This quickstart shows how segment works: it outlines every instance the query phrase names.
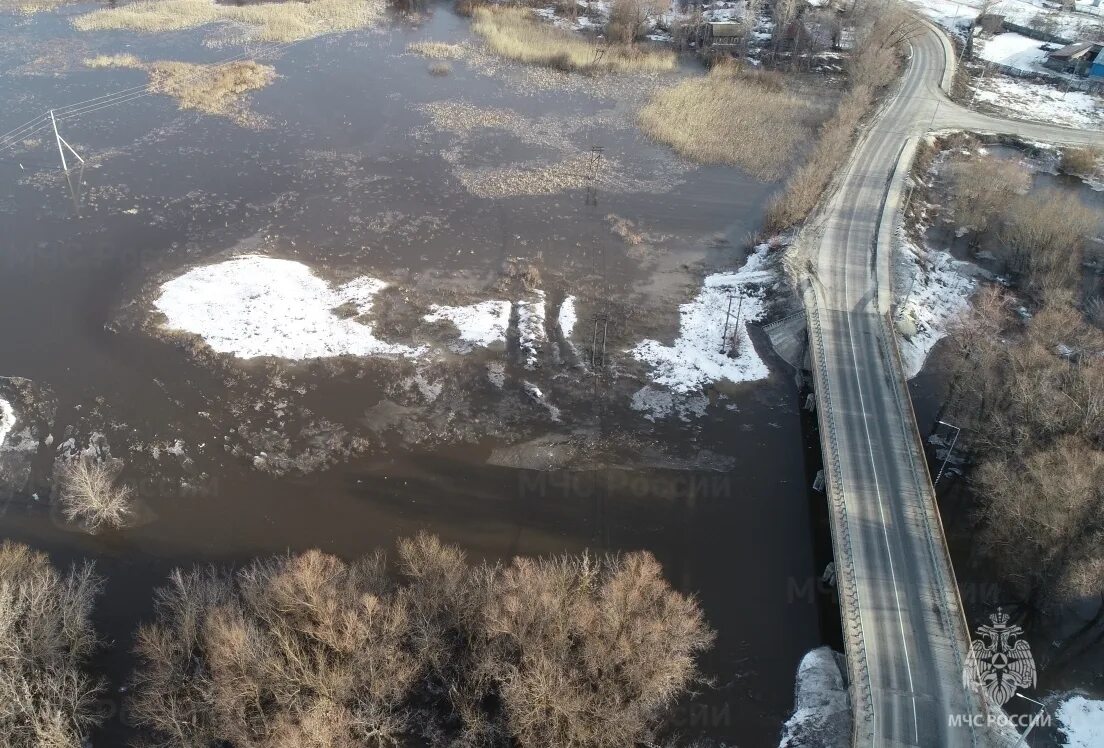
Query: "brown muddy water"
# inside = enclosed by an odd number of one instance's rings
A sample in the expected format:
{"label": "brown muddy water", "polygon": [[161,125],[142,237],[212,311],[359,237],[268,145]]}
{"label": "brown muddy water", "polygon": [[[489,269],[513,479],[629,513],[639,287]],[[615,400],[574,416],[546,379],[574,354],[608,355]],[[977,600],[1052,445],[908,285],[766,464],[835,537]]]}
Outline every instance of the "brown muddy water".
{"label": "brown muddy water", "polygon": [[[683,734],[739,745],[773,745],[792,705],[793,675],[803,653],[834,636],[814,581],[825,563],[823,528],[808,490],[819,450],[803,440],[800,399],[789,370],[752,336],[773,374],[765,381],[710,389],[677,415],[651,422],[629,406],[645,375],[623,351],[644,336],[669,341],[678,330],[678,305],[693,296],[706,273],[739,266],[773,186],[728,168],[688,166],[638,134],[630,117],[650,81],[618,81],[597,90],[554,84],[507,65],[453,60],[449,76],[430,76],[427,59],[404,52],[411,41],[468,39],[465,21],[441,6],[419,23],[395,22],[377,30],[303,42],[264,58],[281,77],[249,98],[249,108],[267,123],[258,130],[178,109],[166,96],[149,96],[63,124],[65,136],[90,162],[71,185],[59,172],[53,141],[46,138],[0,154],[0,373],[33,381],[38,447],[27,479],[0,506],[0,533],[49,551],[58,562],[92,558],[109,581],[95,617],[109,642],[96,661],[120,702],[132,631],[151,611],[151,591],[175,565],[241,562],[255,555],[316,547],[348,557],[393,545],[396,538],[427,528],[479,557],[646,548],[659,556],[675,586],[698,595],[719,638],[703,667],[716,683],[679,708],[673,727]],[[409,291],[383,301],[386,324],[401,327],[430,303],[463,303],[515,292],[536,276],[551,300],[576,295],[582,331],[608,320],[608,365],[591,373],[586,340],[574,354],[549,344],[536,372],[521,366],[516,338],[502,351],[441,358],[431,364],[348,358],[302,363],[217,357],[188,339],[159,335],[150,304],[159,284],[195,266],[249,251],[300,261],[334,280],[367,273]],[[0,18],[1,131],[50,108],[146,82],[141,70],[85,70],[81,58],[125,51],[146,60],[220,61],[241,49],[203,46],[208,30],[154,34],[73,32],[64,18],[89,6],[69,6],[58,14]],[[142,523],[132,529],[92,537],[64,525],[52,504],[48,477],[57,450],[68,441],[81,448],[95,438],[128,464],[123,477],[139,490]],[[602,177],[544,195],[489,195],[469,184],[506,166],[589,155],[602,146]],[[514,132],[435,128],[425,105],[456,101],[512,111],[524,121]],[[129,735],[123,719],[112,719],[95,744],[123,745]],[[614,215],[632,222],[645,238],[632,244],[611,230]],[[526,381],[539,386],[560,415],[526,395]],[[564,458],[531,470],[550,442]]]}

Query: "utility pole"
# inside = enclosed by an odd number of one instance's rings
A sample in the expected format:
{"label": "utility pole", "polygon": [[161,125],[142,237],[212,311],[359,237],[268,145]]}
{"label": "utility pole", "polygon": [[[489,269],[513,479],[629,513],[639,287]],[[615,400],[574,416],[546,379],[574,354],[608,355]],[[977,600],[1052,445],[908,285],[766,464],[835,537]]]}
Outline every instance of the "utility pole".
{"label": "utility pole", "polygon": [[56,119],[54,114],[54,110],[50,109],[50,117],[58,148],[64,172],[69,172],[66,160],[64,148],[67,148],[78,160],[82,165],[86,162],[60,134],[58,130]]}
{"label": "utility pole", "polygon": [[940,420],[937,423],[956,430],[950,446],[946,454],[933,484],[934,485],[938,484],[944,472],[957,441],[961,432],[961,428],[949,423]]}

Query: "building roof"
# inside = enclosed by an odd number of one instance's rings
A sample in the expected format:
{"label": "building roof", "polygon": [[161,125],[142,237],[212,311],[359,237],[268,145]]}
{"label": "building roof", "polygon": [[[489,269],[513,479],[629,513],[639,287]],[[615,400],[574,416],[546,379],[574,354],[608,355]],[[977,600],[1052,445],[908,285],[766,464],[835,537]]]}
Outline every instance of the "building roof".
{"label": "building roof", "polygon": [[1049,53],[1049,57],[1061,59],[1073,59],[1092,52],[1097,45],[1091,42],[1076,42]]}

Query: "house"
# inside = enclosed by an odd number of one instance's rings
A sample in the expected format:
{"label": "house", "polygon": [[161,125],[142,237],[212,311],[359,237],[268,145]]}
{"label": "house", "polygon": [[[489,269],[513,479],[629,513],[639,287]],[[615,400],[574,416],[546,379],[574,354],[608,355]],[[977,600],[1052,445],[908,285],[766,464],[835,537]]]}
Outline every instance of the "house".
{"label": "house", "polygon": [[1091,66],[1088,74],[1090,78],[1104,80],[1104,48],[1097,55]]}
{"label": "house", "polygon": [[1075,74],[1081,76],[1090,75],[1090,68],[1095,68],[1101,53],[1104,48],[1104,44],[1089,42],[1076,42],[1049,53],[1043,65],[1058,72]]}

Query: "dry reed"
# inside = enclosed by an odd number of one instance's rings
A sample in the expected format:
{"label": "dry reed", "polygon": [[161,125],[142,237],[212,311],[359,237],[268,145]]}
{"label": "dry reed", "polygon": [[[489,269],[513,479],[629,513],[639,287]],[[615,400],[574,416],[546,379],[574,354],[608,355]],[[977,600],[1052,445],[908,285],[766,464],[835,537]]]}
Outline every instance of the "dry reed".
{"label": "dry reed", "polygon": [[219,4],[211,0],[138,0],[133,3],[112,8],[103,8],[75,17],[72,22],[77,29],[83,31],[119,29],[156,32],[189,29],[220,22],[239,23],[251,28],[247,36],[251,41],[290,42],[331,33],[350,31],[374,25],[384,17],[386,10],[384,0],[314,0],[310,2],[274,2],[240,6]]}
{"label": "dry reed", "polygon": [[780,176],[800,146],[811,134],[810,128],[803,124],[812,109],[808,101],[757,75],[742,74],[730,66],[718,64],[707,76],[684,81],[672,88],[658,93],[639,113],[639,122],[645,133],[656,140],[670,145],[683,156],[702,163],[721,163],[739,166],[761,179],[774,179]]}
{"label": "dry reed", "polygon": [[489,50],[500,56],[525,63],[545,66],[569,72],[658,72],[674,69],[675,57],[671,51],[649,51],[626,45],[616,45],[603,48],[574,33],[538,22],[528,9],[511,7],[480,7],[475,10],[472,29],[484,39]]}

